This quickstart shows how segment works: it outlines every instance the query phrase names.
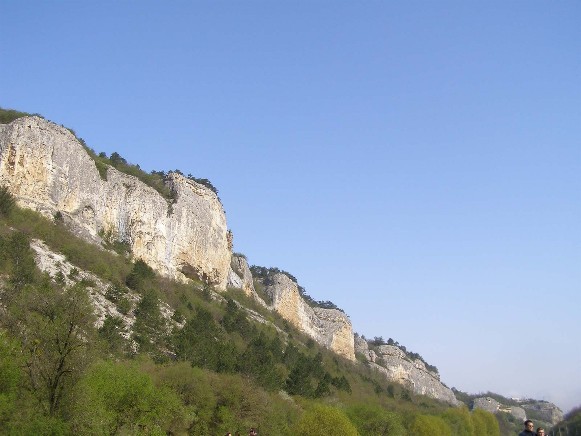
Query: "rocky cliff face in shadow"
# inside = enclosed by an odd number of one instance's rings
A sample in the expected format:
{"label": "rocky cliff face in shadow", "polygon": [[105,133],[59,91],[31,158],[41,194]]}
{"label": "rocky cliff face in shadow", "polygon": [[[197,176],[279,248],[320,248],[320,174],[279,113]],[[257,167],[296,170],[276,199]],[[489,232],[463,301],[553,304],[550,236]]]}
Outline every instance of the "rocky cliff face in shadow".
{"label": "rocky cliff face in shadow", "polygon": [[107,168],[106,181],[101,178],[94,162],[74,136],[66,129],[38,117],[25,117],[0,127],[0,183],[8,187],[20,205],[33,209],[50,218],[58,214],[75,233],[94,242],[101,242],[103,237],[126,243],[135,257],[140,258],[161,274],[182,281],[188,276],[195,276],[221,289],[225,289],[231,256],[224,210],[215,192],[178,174],[170,174],[168,183],[176,198],[172,205],[158,192],[132,176],[122,173],[111,167]]}

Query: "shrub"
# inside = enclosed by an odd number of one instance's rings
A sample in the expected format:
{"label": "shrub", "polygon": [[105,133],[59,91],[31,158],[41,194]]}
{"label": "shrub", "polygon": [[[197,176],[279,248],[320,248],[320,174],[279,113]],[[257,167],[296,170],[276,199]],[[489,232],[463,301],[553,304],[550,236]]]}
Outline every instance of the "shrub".
{"label": "shrub", "polygon": [[401,420],[400,416],[393,412],[388,411],[376,405],[360,405],[353,406],[346,411],[350,419],[355,425],[361,436],[377,436],[381,435],[398,436],[405,436],[406,432]]}
{"label": "shrub", "polygon": [[472,420],[474,428],[474,436],[500,436],[500,432],[499,425],[497,420],[493,414],[480,409],[477,409],[472,412]]}
{"label": "shrub", "polygon": [[442,418],[447,422],[455,436],[472,436],[474,433],[474,426],[471,419],[470,413],[466,407],[462,407],[460,408],[451,408],[447,410],[442,414]]}
{"label": "shrub", "polygon": [[31,114],[11,109],[0,108],[0,124],[7,124],[19,118],[27,116],[38,116],[42,118],[42,116],[38,114]]}
{"label": "shrub", "polygon": [[74,432],[79,434],[164,434],[172,430],[174,426],[185,419],[181,402],[174,392],[166,388],[156,388],[149,376],[132,366],[107,362],[96,364],[78,385],[76,401],[72,407],[73,411],[72,421]]}
{"label": "shrub", "polygon": [[448,425],[442,418],[436,416],[426,415],[418,415],[413,422],[410,428],[410,433],[416,436],[431,436],[435,435],[442,436],[452,436],[451,428]]}
{"label": "shrub", "polygon": [[349,435],[357,436],[358,432],[345,413],[335,408],[319,404],[314,406],[303,414],[296,425],[294,434],[306,436],[334,435],[351,436]]}
{"label": "shrub", "polygon": [[8,216],[12,211],[15,205],[15,200],[13,195],[9,192],[8,188],[4,186],[0,186],[0,215],[4,216]]}

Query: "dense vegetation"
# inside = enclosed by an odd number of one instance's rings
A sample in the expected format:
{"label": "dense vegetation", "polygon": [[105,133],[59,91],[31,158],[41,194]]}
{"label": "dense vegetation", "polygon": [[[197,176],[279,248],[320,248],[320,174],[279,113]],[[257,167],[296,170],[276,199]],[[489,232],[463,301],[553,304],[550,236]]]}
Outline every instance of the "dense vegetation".
{"label": "dense vegetation", "polygon": [[[66,234],[63,225],[17,207],[7,190],[0,188],[0,375],[0,432],[4,434],[216,434],[258,427],[261,434],[295,434],[318,435],[327,433],[377,435],[468,434],[499,434],[498,422],[490,414],[449,407],[431,399],[415,395],[398,385],[392,384],[365,366],[353,364],[317,346],[272,313],[264,313],[274,324],[284,327],[284,335],[271,326],[253,322],[238,302],[245,302],[243,294],[232,289],[222,299],[201,283],[177,284],[157,276],[145,263],[108,252]],[[97,328],[89,296],[99,291],[81,270],[92,272],[109,284],[104,296],[122,313],[136,317],[131,332],[121,316],[107,316]],[[77,268],[59,271],[50,276],[37,269],[30,245],[31,238],[40,238],[55,251],[62,252]],[[172,317],[165,316],[162,307],[171,307]]]}
{"label": "dense vegetation", "polygon": [[39,114],[32,114],[15,110],[9,109],[5,109],[0,107],[0,124],[7,124],[19,118],[27,116],[36,116],[43,117]]}

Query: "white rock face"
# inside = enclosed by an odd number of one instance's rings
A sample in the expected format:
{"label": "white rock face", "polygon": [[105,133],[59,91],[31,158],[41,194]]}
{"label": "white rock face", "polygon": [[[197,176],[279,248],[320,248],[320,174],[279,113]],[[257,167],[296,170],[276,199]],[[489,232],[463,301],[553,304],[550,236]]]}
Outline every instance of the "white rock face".
{"label": "white rock face", "polygon": [[[39,269],[54,278],[59,273],[63,274],[61,275],[65,287],[70,287],[83,280],[93,284],[88,288],[89,297],[95,311],[96,319],[95,326],[98,328],[102,326],[106,316],[109,316],[122,319],[125,329],[124,337],[129,338],[135,319],[133,311],[125,315],[119,312],[115,304],[105,298],[106,291],[111,284],[102,280],[94,274],[75,267],[74,265],[67,261],[64,255],[50,250],[41,240],[33,240],[30,245],[35,254],[35,261]],[[141,297],[135,293],[128,291],[126,295],[135,307]],[[73,268],[79,272],[74,279],[69,277]]]}
{"label": "white rock face", "polygon": [[272,276],[272,284],[268,285],[265,290],[271,298],[272,302],[271,308],[275,310],[285,319],[314,340],[338,354],[350,360],[355,361],[354,346],[354,337],[351,322],[343,312],[335,309],[312,308],[301,298],[297,285],[284,274],[279,273]]}
{"label": "white rock face", "polygon": [[246,258],[238,255],[232,255],[230,267],[231,265],[228,282],[228,286],[241,289],[244,291],[247,296],[255,298],[257,301],[264,302],[258,296],[254,287],[253,277]]}
{"label": "white rock face", "polygon": [[405,352],[397,346],[387,345],[381,345],[376,347],[377,353],[369,348],[368,342],[358,336],[355,341],[356,345],[356,351],[364,355],[368,361],[368,364],[382,374],[389,380],[401,384],[416,394],[425,395],[455,405],[459,404],[452,390],[443,385],[440,380],[439,374],[428,370],[423,362],[418,359],[412,361],[407,357]]}
{"label": "white rock face", "polygon": [[74,136],[66,129],[38,117],[24,117],[6,125],[0,125],[0,180],[16,197],[19,204],[51,217],[60,212],[64,220],[75,233],[95,242],[101,242],[101,235],[108,235],[116,240],[126,242],[136,258],[140,258],[161,274],[182,281],[188,276],[195,276],[221,289],[225,289],[230,265],[231,250],[224,211],[215,193],[204,186],[177,174],[170,174],[169,185],[177,195],[177,200],[171,206],[163,196],[134,177],[122,173],[111,167],[107,171],[107,180],[102,180],[94,162]]}

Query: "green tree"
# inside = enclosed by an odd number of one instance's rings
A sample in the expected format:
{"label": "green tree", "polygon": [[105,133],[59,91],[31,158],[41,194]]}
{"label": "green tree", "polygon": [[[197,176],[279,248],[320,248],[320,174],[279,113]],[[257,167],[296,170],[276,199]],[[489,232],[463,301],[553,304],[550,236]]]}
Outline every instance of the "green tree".
{"label": "green tree", "polygon": [[103,325],[98,330],[98,334],[102,341],[106,351],[113,356],[126,353],[128,349],[126,341],[121,335],[124,330],[123,320],[120,317],[107,315],[104,320]]}
{"label": "green tree", "polygon": [[500,432],[499,425],[497,420],[493,414],[480,409],[477,409],[472,412],[472,421],[474,429],[474,436],[500,436]]}
{"label": "green tree", "polygon": [[245,334],[250,330],[250,324],[246,317],[244,313],[232,299],[228,299],[227,301],[225,314],[221,322],[227,332],[232,332],[236,331]]}
{"label": "green tree", "polygon": [[285,383],[285,390],[292,395],[299,395],[307,397],[313,397],[315,390],[311,375],[310,363],[309,358],[301,354],[300,355],[296,362],[292,367]]}
{"label": "green tree", "polygon": [[472,436],[474,433],[474,426],[472,422],[470,413],[466,407],[453,408],[449,408],[442,414],[442,418],[444,419],[451,429],[453,434],[456,436]]}
{"label": "green tree", "polygon": [[277,365],[277,361],[271,347],[271,341],[262,333],[255,338],[251,340],[246,349],[240,356],[238,360],[238,368],[245,373],[254,376],[260,385],[269,390],[275,390],[280,389],[282,385],[283,375]]}
{"label": "green tree", "polygon": [[233,371],[237,358],[236,347],[226,339],[224,333],[214,319],[211,313],[202,307],[198,307],[195,316],[189,319],[184,327],[174,335],[174,344],[176,353],[179,358],[190,361],[192,365],[220,372],[226,372]]}
{"label": "green tree", "polygon": [[362,404],[350,407],[346,412],[352,422],[357,428],[361,436],[404,436],[407,434],[401,420],[400,416],[395,413],[384,409],[377,405]]}
{"label": "green tree", "polygon": [[147,265],[143,260],[139,259],[134,263],[132,270],[127,277],[126,283],[129,288],[139,291],[143,291],[147,289],[151,289],[151,284],[155,277],[155,273],[152,268]]}
{"label": "green tree", "polygon": [[12,288],[8,295],[9,299],[13,293],[18,293],[27,284],[32,283],[35,279],[36,266],[33,253],[30,247],[30,238],[24,233],[18,231],[13,233],[5,243],[6,255],[9,265],[9,282]]}
{"label": "green tree", "polygon": [[151,290],[143,292],[140,300],[135,311],[135,322],[133,326],[133,337],[139,346],[141,351],[146,352],[152,352],[155,354],[159,351],[168,335],[165,321],[161,314],[159,303],[156,293]]}
{"label": "green tree", "polygon": [[19,365],[19,358],[20,350],[18,344],[14,341],[8,338],[6,332],[0,330],[0,428],[4,427],[14,411],[16,407],[16,399],[17,401],[22,375],[23,375]]}
{"label": "green tree", "polygon": [[148,375],[129,365],[103,362],[95,364],[88,373],[79,383],[75,391],[76,395],[72,410],[72,430],[77,434],[147,434],[163,435],[177,428],[183,428],[185,417],[181,402],[174,392],[167,388],[156,388]]}
{"label": "green tree", "polygon": [[341,411],[335,408],[319,404],[306,411],[296,424],[295,430],[294,434],[299,434],[303,436],[337,435],[348,436],[358,436],[357,430],[346,415]]}
{"label": "green tree", "polygon": [[13,209],[16,203],[14,197],[10,192],[6,186],[0,186],[0,216],[9,216]]}
{"label": "green tree", "polygon": [[429,415],[418,415],[412,423],[409,430],[411,435],[418,436],[431,436],[435,435],[442,436],[452,436],[452,432],[450,426],[441,417]]}
{"label": "green tree", "polygon": [[160,384],[168,387],[178,394],[185,409],[190,416],[190,420],[188,424],[189,434],[203,436],[215,433],[215,429],[212,428],[213,416],[218,404],[218,397],[212,385],[210,375],[207,371],[197,367],[192,367],[188,362],[178,362],[172,365],[156,366],[154,376],[157,381],[156,384]]}
{"label": "green tree", "polygon": [[86,365],[88,358],[87,350],[93,333],[93,315],[86,290],[81,284],[68,289],[55,289],[46,281],[40,284],[25,286],[8,307],[3,319],[4,323],[18,339],[22,346],[27,389],[32,393],[46,414],[52,416],[57,416],[63,398],[67,395]]}

